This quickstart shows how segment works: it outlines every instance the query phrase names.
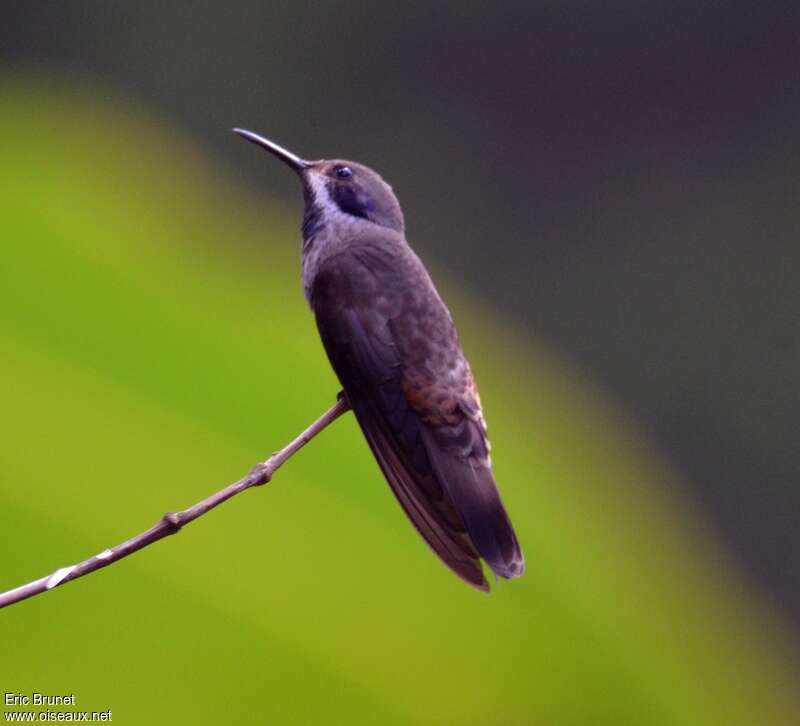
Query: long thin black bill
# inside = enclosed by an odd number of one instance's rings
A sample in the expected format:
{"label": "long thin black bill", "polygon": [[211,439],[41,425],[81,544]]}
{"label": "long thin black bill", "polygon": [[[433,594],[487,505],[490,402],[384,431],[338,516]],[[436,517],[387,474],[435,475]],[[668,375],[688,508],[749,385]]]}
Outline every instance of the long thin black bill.
{"label": "long thin black bill", "polygon": [[253,132],[239,128],[234,128],[233,131],[247,140],[265,149],[296,171],[300,171],[308,167],[309,163],[286,149],[271,141]]}

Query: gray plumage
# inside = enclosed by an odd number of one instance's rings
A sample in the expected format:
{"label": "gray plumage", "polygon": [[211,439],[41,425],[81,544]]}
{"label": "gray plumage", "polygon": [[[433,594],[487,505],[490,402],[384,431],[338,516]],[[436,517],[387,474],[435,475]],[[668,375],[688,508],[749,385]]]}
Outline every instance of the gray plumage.
{"label": "gray plumage", "polygon": [[297,171],[302,181],[305,204],[302,253],[303,283],[325,349],[376,460],[406,514],[431,548],[455,573],[479,589],[489,589],[480,562],[481,557],[497,575],[508,579],[523,574],[523,555],[490,470],[489,444],[478,392],[451,317],[424,266],[405,240],[403,214],[391,189],[376,172],[358,163],[340,160],[307,162],[253,133],[236,131],[267,149]]}

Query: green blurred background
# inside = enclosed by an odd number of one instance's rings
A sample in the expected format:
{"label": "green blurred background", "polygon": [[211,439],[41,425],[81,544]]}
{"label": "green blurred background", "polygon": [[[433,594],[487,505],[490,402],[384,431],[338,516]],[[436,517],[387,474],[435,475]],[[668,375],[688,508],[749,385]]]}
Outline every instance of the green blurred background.
{"label": "green blurred background", "polygon": [[410,235],[450,304],[481,387],[493,438],[496,472],[526,553],[527,575],[484,596],[467,588],[438,563],[402,516],[350,417],[338,422],[283,468],[269,487],[245,494],[178,535],[100,573],[1,612],[0,693],[75,692],[78,710],[111,710],[117,723],[444,724],[794,724],[799,716],[800,543],[796,409],[800,402],[797,265],[798,16],[793,5],[641,3],[448,4],[136,4],[8,2],[0,9],[0,242],[0,370],[3,374],[0,461],[2,590],[103,550],[231,481],[292,437],[332,402],[336,388],[299,285],[299,191],[287,170],[229,133],[233,124],[253,128],[310,157],[345,155],[375,165],[393,184],[405,207]]}

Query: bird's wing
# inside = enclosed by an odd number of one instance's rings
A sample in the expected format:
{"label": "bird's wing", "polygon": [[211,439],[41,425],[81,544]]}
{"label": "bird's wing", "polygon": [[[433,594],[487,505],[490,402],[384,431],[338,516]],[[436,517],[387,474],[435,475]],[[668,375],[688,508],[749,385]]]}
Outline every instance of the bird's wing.
{"label": "bird's wing", "polygon": [[[429,364],[434,357],[419,338],[425,323],[414,322],[407,295],[396,294],[403,282],[389,278],[385,269],[378,269],[385,262],[366,253],[352,253],[331,262],[318,273],[312,292],[312,303],[323,344],[376,459],[403,509],[435,553],[458,575],[477,588],[489,589],[480,562],[481,555],[499,576],[512,577],[522,573],[522,555],[492,477],[479,404],[471,389],[441,381]],[[431,286],[437,304],[442,305]],[[464,360],[465,372],[472,379]],[[447,322],[453,326],[445,309]]]}

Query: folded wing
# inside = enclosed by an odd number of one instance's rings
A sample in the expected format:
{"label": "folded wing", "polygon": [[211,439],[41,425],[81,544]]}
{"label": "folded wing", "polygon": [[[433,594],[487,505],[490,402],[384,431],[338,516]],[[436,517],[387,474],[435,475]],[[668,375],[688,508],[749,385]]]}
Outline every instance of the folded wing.
{"label": "folded wing", "polygon": [[[332,261],[317,275],[311,299],[322,341],[376,460],[406,514],[431,548],[455,573],[478,589],[489,589],[480,562],[481,556],[498,576],[515,577],[523,572],[522,554],[492,476],[480,404],[469,369],[452,330],[457,351],[450,351],[450,358],[426,349],[441,334],[435,327],[453,323],[431,285],[433,299],[420,300],[390,276],[398,274],[396,270],[384,270],[363,253]],[[452,354],[460,356],[461,375],[453,376]],[[430,306],[440,305],[445,319],[431,317]],[[448,367],[447,375],[436,373],[436,359]],[[421,308],[426,308],[423,318],[419,318]]]}

